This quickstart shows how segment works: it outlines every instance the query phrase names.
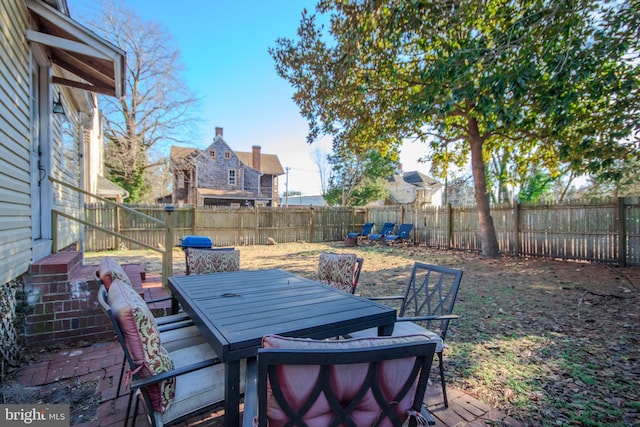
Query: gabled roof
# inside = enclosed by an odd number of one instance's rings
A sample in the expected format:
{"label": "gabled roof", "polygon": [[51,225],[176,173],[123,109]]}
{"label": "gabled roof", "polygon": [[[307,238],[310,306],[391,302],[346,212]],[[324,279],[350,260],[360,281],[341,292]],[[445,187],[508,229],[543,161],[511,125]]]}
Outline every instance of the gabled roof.
{"label": "gabled roof", "polygon": [[193,154],[197,154],[200,150],[198,150],[194,148],[189,147],[171,146],[170,151],[170,159],[176,159],[183,158],[189,156]]}
{"label": "gabled roof", "polygon": [[97,194],[100,196],[109,198],[118,196],[122,196],[124,198],[128,198],[129,194],[126,190],[104,177],[98,174],[97,179]]}
{"label": "gabled roof", "polygon": [[[69,86],[120,98],[124,95],[126,85],[125,58],[126,53],[121,49],[110,42],[100,37],[63,13],[47,4],[34,0],[26,0],[26,4],[36,28],[26,30],[26,37],[28,41],[40,44],[46,47],[51,60],[56,66],[53,70],[52,83]],[[58,68],[67,71],[71,75],[66,75],[60,72]]]}
{"label": "gabled roof", "polygon": [[394,175],[389,181],[396,182],[400,178],[405,182],[414,185],[418,187],[426,187],[439,188],[443,186],[440,182],[418,171],[409,171],[400,176]]}
{"label": "gabled roof", "polygon": [[[260,172],[267,174],[276,175],[280,175],[284,174],[284,170],[277,156],[272,154],[266,154],[260,153]],[[241,162],[250,167],[252,167],[252,158],[253,154],[250,152],[235,152]]]}
{"label": "gabled roof", "polygon": [[[284,170],[277,155],[260,153],[260,170],[263,174],[278,175],[284,175]],[[170,159],[173,160],[182,159],[191,156],[193,157],[202,151],[191,147],[171,146],[170,155]],[[253,157],[253,152],[240,152],[234,151],[235,154],[241,162],[247,166],[252,167]]]}

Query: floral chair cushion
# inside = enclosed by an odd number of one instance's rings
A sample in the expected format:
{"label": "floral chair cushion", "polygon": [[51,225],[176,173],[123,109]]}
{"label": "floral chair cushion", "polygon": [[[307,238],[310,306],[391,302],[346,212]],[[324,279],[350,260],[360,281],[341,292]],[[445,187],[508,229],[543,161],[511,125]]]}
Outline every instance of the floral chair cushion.
{"label": "floral chair cushion", "polygon": [[119,280],[131,286],[131,282],[129,278],[119,263],[112,258],[108,257],[103,257],[99,265],[98,270],[98,274],[100,279],[108,291],[113,281]]}
{"label": "floral chair cushion", "polygon": [[239,250],[216,250],[192,248],[185,248],[187,268],[187,274],[205,274],[219,272],[239,271]]}
{"label": "floral chair cushion", "polygon": [[356,262],[356,254],[347,254],[325,253],[320,253],[317,275],[318,281],[347,292],[352,292],[355,286]]}
{"label": "floral chair cushion", "polygon": [[[172,370],[174,365],[169,354],[162,345],[157,325],[154,316],[149,310],[146,303],[134,289],[120,280],[116,279],[112,282],[108,291],[109,303],[124,337],[125,342],[136,367],[130,374],[138,372],[142,378]],[[168,408],[175,396],[175,378],[171,378],[161,383],[149,386],[147,390],[153,410],[162,413]]]}
{"label": "floral chair cushion", "polygon": [[[424,336],[416,335],[392,337],[376,337],[360,339],[334,340],[317,340],[285,337],[274,335],[266,335],[262,341],[263,348],[298,349],[327,349],[334,350],[377,347],[405,343],[429,341]],[[287,402],[295,408],[305,402],[316,382],[321,367],[315,365],[303,366],[291,366],[279,366],[278,374],[282,391]],[[332,365],[329,371],[331,385],[337,399],[346,406],[352,403],[366,377],[369,367],[368,363],[355,365]],[[406,359],[387,360],[380,364],[378,375],[386,401],[392,401],[411,374],[413,366],[413,357],[408,364]],[[380,410],[370,389],[351,414],[356,425],[361,426],[375,425]],[[325,397],[319,397],[303,417],[307,426],[328,426],[335,417]],[[289,419],[274,399],[271,387],[267,384],[267,416],[269,425],[282,425]],[[406,419],[409,415],[415,394],[415,382],[403,399],[397,403],[397,413],[400,419]],[[386,425],[387,420],[380,425]]]}

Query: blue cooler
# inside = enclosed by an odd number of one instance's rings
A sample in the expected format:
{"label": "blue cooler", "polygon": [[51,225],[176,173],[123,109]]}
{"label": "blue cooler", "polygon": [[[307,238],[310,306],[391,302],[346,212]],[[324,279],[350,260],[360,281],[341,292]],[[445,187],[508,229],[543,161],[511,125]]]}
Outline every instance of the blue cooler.
{"label": "blue cooler", "polygon": [[213,245],[210,237],[204,236],[186,236],[181,239],[181,247],[186,248],[186,247],[197,248],[202,248],[211,249]]}

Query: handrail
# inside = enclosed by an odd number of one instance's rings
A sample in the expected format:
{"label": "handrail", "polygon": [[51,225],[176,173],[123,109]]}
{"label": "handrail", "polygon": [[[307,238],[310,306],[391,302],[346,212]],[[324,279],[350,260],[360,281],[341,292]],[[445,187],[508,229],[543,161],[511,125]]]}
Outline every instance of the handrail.
{"label": "handrail", "polygon": [[[49,180],[69,189],[96,199],[114,207],[118,209],[122,209],[134,215],[158,225],[165,230],[165,249],[158,248],[98,225],[53,208],[52,211],[52,251],[57,253],[57,218],[60,216],[79,223],[85,226],[94,228],[108,234],[163,254],[162,277],[162,283],[166,288],[168,276],[172,275],[173,262],[172,257],[173,237],[173,228],[171,224],[140,212],[136,210],[97,195],[53,177],[49,176]],[[173,209],[166,209],[167,214],[171,214]]]}
{"label": "handrail", "polygon": [[[164,254],[165,250],[141,242],[117,232],[108,229],[97,225],[88,221],[80,219],[56,209],[52,209],[52,212],[58,215],[77,222],[89,227],[91,227],[106,233],[139,245],[149,249]],[[54,228],[52,233],[57,234],[57,230],[58,229]],[[52,240],[56,240],[55,238]]]}
{"label": "handrail", "polygon": [[163,221],[158,219],[135,210],[124,205],[102,197],[89,192],[85,190],[81,189],[63,181],[57,179],[53,177],[49,176],[49,180],[54,183],[57,183],[72,190],[79,192],[111,205],[116,206],[128,212],[141,217],[164,227],[167,227],[167,224]]}

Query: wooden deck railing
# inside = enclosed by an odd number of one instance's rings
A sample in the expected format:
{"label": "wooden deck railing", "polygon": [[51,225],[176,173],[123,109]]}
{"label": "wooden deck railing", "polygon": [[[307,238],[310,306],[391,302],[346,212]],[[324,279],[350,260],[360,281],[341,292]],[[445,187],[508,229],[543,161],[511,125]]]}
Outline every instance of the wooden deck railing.
{"label": "wooden deck railing", "polygon": [[58,218],[62,217],[81,224],[85,227],[90,227],[123,240],[125,240],[143,247],[163,254],[162,277],[163,286],[166,286],[168,277],[173,274],[172,269],[173,262],[172,257],[172,249],[174,238],[172,207],[165,207],[166,221],[161,220],[137,211],[129,207],[102,197],[50,176],[49,179],[52,183],[57,184],[70,190],[90,197],[96,200],[125,211],[134,216],[157,225],[157,229],[164,231],[164,244],[162,249],[158,247],[133,238],[113,230],[101,226],[94,222],[89,221],[64,212],[56,208],[52,208],[52,251],[57,253],[58,227]]}

